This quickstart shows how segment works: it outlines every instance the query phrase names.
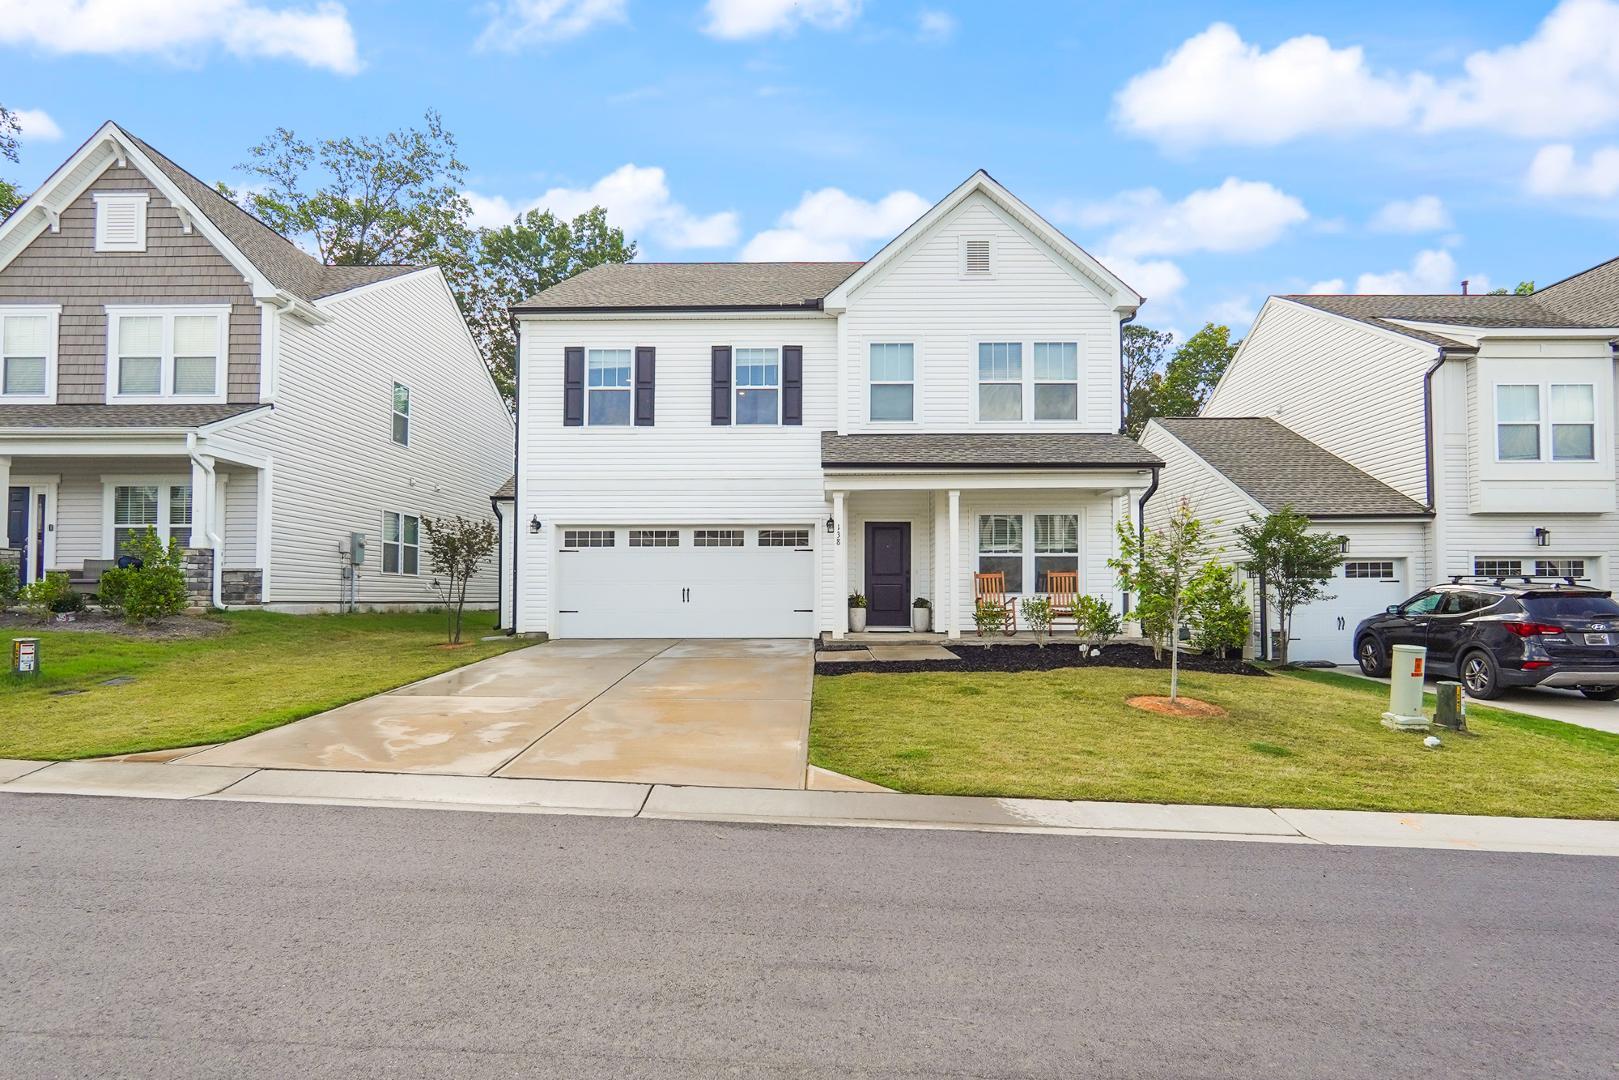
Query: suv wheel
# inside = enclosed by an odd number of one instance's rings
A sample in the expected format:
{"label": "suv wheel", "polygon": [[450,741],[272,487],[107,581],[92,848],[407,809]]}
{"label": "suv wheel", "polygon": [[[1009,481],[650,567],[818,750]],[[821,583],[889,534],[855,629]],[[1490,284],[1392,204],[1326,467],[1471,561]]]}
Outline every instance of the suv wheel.
{"label": "suv wheel", "polygon": [[1500,684],[1498,667],[1492,656],[1486,652],[1476,650],[1468,653],[1463,657],[1459,669],[1462,683],[1471,697],[1482,699],[1491,699],[1499,697],[1502,691]]}
{"label": "suv wheel", "polygon": [[1373,635],[1362,636],[1356,647],[1356,657],[1360,668],[1365,675],[1373,677],[1383,677],[1388,675],[1390,668],[1388,656],[1381,644]]}
{"label": "suv wheel", "polygon": [[1581,693],[1586,697],[1594,700],[1605,701],[1619,700],[1619,687],[1608,687],[1599,689],[1581,689]]}

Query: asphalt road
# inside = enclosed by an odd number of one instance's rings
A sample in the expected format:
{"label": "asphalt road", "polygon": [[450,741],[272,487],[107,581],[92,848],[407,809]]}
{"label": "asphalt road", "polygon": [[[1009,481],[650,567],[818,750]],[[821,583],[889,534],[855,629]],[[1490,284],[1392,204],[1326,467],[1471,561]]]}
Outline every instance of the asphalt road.
{"label": "asphalt road", "polygon": [[1619,1068],[1619,946],[1614,905],[1619,863],[1601,858],[948,832],[786,827],[305,806],[123,800],[0,794],[0,1072],[9,1077],[784,1077],[1612,1077]]}

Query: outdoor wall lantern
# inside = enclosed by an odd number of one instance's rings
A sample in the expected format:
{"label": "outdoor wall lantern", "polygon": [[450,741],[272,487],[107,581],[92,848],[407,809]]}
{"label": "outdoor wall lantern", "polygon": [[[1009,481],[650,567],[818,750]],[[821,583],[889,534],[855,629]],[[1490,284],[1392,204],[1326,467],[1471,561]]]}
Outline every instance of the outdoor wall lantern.
{"label": "outdoor wall lantern", "polygon": [[1551,535],[1549,529],[1542,527],[1537,527],[1534,534],[1537,545],[1541,547],[1546,547],[1550,545],[1550,539]]}
{"label": "outdoor wall lantern", "polygon": [[1346,536],[1342,536],[1340,544],[1340,550],[1341,554],[1347,554],[1350,546],[1350,539]]}
{"label": "outdoor wall lantern", "polygon": [[529,525],[530,533],[537,534],[541,531],[542,523],[537,515],[532,517]]}
{"label": "outdoor wall lantern", "polygon": [[828,516],[830,517],[826,521],[826,532],[829,534],[833,534],[836,529],[835,517]]}

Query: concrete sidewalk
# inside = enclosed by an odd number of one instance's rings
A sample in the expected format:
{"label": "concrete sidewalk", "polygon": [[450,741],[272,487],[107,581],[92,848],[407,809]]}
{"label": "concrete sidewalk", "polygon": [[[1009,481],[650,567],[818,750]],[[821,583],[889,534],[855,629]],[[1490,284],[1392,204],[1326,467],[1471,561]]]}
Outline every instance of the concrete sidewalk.
{"label": "concrete sidewalk", "polygon": [[1072,835],[1236,840],[1253,842],[1504,851],[1619,856],[1619,822],[1209,806],[1118,803],[919,795],[888,792],[689,787],[626,783],[368,772],[306,771],[110,761],[42,762],[0,760],[0,792],[348,805],[861,827],[1026,832]]}

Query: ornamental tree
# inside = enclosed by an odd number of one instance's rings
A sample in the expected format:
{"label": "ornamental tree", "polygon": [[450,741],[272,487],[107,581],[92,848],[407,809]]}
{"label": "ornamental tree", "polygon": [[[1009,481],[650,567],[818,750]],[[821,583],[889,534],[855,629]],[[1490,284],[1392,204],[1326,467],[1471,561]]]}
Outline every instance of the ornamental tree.
{"label": "ornamental tree", "polygon": [[1287,664],[1294,612],[1297,608],[1318,600],[1332,599],[1326,588],[1343,560],[1342,549],[1347,537],[1328,533],[1312,532],[1308,518],[1285,506],[1280,510],[1265,517],[1251,514],[1251,523],[1236,530],[1247,559],[1241,566],[1246,572],[1259,578],[1263,586],[1265,600],[1276,611],[1280,642],[1275,659],[1282,664]]}
{"label": "ornamental tree", "polygon": [[1196,576],[1212,552],[1205,525],[1194,515],[1190,502],[1184,498],[1163,528],[1147,529],[1139,537],[1127,517],[1118,526],[1119,555],[1108,562],[1117,573],[1120,587],[1138,596],[1142,611],[1151,611],[1162,620],[1171,653],[1170,702],[1178,700],[1178,668],[1180,629],[1186,624]]}

